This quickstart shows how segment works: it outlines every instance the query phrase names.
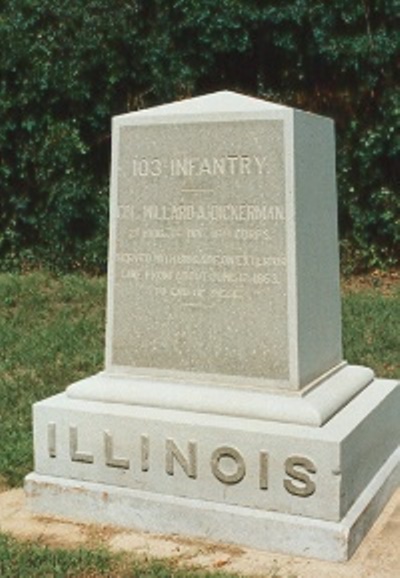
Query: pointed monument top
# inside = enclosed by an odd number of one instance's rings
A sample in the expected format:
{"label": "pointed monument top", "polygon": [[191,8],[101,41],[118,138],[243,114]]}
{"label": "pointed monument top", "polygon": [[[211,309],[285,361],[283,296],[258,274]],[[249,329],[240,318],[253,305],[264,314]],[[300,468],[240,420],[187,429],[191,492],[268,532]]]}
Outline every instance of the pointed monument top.
{"label": "pointed monument top", "polygon": [[142,117],[163,117],[171,115],[186,115],[231,113],[248,112],[279,111],[290,110],[288,107],[263,100],[258,98],[246,96],[232,91],[220,91],[200,96],[186,99],[129,113],[119,116],[125,118],[129,115],[135,115],[135,118]]}

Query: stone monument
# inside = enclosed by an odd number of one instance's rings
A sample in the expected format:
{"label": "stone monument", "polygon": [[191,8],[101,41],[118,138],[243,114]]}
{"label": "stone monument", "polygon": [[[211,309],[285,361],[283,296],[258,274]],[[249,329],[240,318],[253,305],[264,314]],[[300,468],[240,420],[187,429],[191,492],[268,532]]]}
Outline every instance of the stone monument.
{"label": "stone monument", "polygon": [[337,560],[349,558],[399,482],[400,386],[394,380],[376,379],[369,368],[348,365],[342,358],[335,169],[334,126],[325,118],[227,91],[114,117],[113,126],[110,234],[105,371],[69,386],[65,392],[34,405],[35,471],[26,478],[26,494],[34,511],[165,533],[185,534],[295,554]]}

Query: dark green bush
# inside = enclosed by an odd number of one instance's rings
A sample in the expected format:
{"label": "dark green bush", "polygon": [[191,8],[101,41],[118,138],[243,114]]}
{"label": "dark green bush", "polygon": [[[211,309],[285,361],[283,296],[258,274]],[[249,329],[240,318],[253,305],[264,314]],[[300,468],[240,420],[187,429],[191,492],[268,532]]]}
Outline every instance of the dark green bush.
{"label": "dark green bush", "polygon": [[395,266],[400,250],[399,144],[398,133],[400,109],[396,63],[400,53],[399,0],[330,1],[285,0],[135,0],[2,0],[0,17],[0,256],[2,269],[42,264],[60,269],[83,268],[92,271],[106,267],[108,177],[110,158],[110,117],[117,114],[171,100],[220,89],[237,90],[333,117],[337,124],[340,227],[345,259],[354,267]]}

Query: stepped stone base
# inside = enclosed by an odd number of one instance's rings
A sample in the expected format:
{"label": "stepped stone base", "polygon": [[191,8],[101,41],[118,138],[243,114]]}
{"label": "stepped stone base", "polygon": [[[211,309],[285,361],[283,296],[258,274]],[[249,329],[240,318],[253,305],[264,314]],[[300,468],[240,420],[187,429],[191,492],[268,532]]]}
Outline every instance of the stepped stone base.
{"label": "stepped stone base", "polygon": [[334,560],[345,560],[352,554],[400,481],[400,387],[395,381],[375,379],[321,427],[317,427],[209,414],[76,399],[61,394],[38,403],[34,408],[35,472],[26,478],[26,490],[30,507],[36,512],[66,516],[81,520],[113,524],[155,532],[184,534],[298,555]]}

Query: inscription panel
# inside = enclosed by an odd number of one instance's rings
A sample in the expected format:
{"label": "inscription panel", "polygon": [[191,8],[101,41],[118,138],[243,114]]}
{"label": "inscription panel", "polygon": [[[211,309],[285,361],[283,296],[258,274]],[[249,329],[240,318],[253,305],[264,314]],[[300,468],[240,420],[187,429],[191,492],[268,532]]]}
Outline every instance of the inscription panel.
{"label": "inscription panel", "polygon": [[[212,451],[210,459],[210,469],[216,480],[225,485],[233,485],[242,482],[246,476],[246,462],[240,451],[234,447],[223,445]],[[317,474],[317,469],[312,460],[304,456],[289,456],[284,463],[284,471],[287,476],[283,481],[283,486],[288,493],[303,498],[313,495],[316,490],[316,485],[310,474]],[[198,447],[199,443],[195,440],[190,440],[187,444],[187,452],[182,451],[173,438],[166,438],[165,443],[165,473],[169,476],[175,476],[175,462],[179,466],[186,476],[195,480],[198,478]],[[129,459],[114,456],[114,439],[111,430],[103,430],[104,448],[104,467],[128,470],[135,468]],[[70,461],[88,464],[94,464],[94,455],[88,452],[77,451],[78,443],[78,428],[74,426],[69,426]],[[269,455],[265,450],[259,450],[259,490],[268,490],[269,468],[268,469]],[[150,472],[150,439],[148,434],[142,434],[140,438],[141,448],[141,472]],[[47,429],[48,458],[58,458],[58,453],[56,438],[57,426],[55,422],[49,422]],[[93,438],[86,437],[85,442],[91,446],[96,445]]]}
{"label": "inscription panel", "polygon": [[111,359],[114,366],[126,366],[272,379],[288,379],[286,218],[283,120],[261,122],[190,124],[151,126],[122,126],[120,130],[117,195],[112,216],[115,239],[112,257],[114,265],[112,316],[113,331]]}
{"label": "inscription panel", "polygon": [[[190,417],[180,412],[156,412],[163,418],[159,420],[151,418],[153,409],[112,404],[100,414],[93,405],[93,411],[80,410],[81,401],[69,401],[69,407],[60,409],[55,417],[42,410],[35,434],[37,444],[35,454],[39,474],[98,483],[167,495],[286,513],[336,520],[340,517],[340,491],[347,471],[341,469],[336,437],[329,437],[329,443],[321,442],[321,437],[310,435],[309,428],[296,426],[293,435],[288,435],[286,426],[282,428],[278,424],[266,421],[256,428],[252,420],[243,420],[248,429],[239,428],[236,421],[219,416],[204,416],[194,412]],[[351,467],[346,474],[352,478]],[[342,471],[344,478],[337,474]]]}

